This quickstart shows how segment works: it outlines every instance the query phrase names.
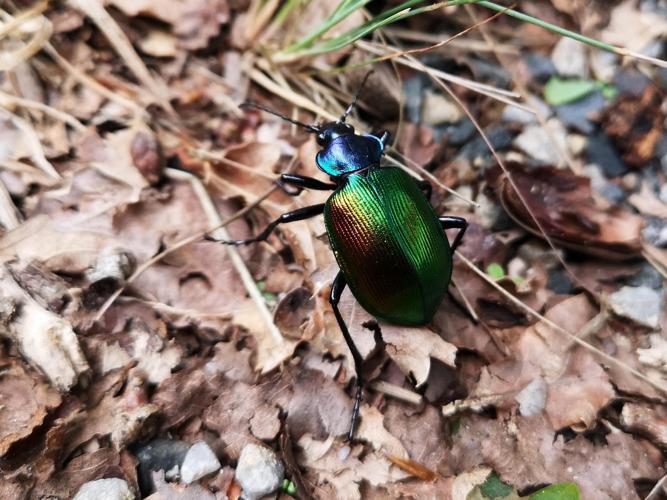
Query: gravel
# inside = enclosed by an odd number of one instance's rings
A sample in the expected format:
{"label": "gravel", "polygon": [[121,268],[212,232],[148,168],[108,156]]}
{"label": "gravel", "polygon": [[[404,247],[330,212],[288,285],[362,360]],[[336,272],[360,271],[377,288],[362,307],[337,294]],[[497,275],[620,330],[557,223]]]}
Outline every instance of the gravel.
{"label": "gravel", "polygon": [[195,443],[188,451],[181,466],[181,481],[187,484],[189,484],[220,469],[221,465],[215,454],[204,441]]}
{"label": "gravel", "polygon": [[284,467],[276,455],[271,449],[264,446],[253,444],[247,444],[243,449],[240,456],[236,470],[236,478],[243,488],[243,497],[247,500],[256,500],[277,490],[280,486],[284,478]]}
{"label": "gravel", "polygon": [[118,478],[108,478],[88,482],[81,486],[73,500],[134,500],[135,496],[130,489],[126,481]]}
{"label": "gravel", "polygon": [[662,298],[661,294],[651,288],[645,286],[635,287],[624,286],[618,291],[609,296],[609,304],[613,312],[618,315],[632,320],[639,325],[648,327],[653,329],[658,328],[661,303]]}

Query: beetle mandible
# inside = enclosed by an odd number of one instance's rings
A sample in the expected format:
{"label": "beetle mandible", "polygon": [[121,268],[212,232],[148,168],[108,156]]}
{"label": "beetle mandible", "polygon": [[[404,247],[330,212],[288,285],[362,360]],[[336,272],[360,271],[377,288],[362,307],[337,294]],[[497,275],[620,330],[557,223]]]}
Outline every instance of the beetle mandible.
{"label": "beetle mandible", "polygon": [[[290,118],[253,102],[244,102],[241,107],[253,107],[270,113],[316,134],[317,143],[321,148],[316,157],[317,166],[331,178],[329,183],[305,176],[290,174],[282,174],[278,183],[299,188],[296,194],[305,189],[334,191],[325,203],[301,208],[281,215],[256,236],[245,240],[215,240],[224,244],[241,245],[266,240],[279,224],[302,220],[323,214],[330,244],[340,269],[333,282],[330,294],[330,303],[339,326],[354,360],[356,375],[354,404],[348,439],[352,441],[363,391],[361,372],[363,359],[355,345],[338,307],[343,290],[348,285],[356,300],[373,316],[397,325],[417,326],[429,323],[447,291],[451,277],[453,252],[460,243],[468,225],[464,218],[452,216],[438,216],[429,201],[432,187],[428,181],[417,181],[398,168],[379,166],[389,135],[386,131],[380,135],[358,135],[346,119],[353,109],[370,72],[362,82],[356,95],[339,120],[318,125],[310,125]],[[450,246],[444,229],[460,229]]]}

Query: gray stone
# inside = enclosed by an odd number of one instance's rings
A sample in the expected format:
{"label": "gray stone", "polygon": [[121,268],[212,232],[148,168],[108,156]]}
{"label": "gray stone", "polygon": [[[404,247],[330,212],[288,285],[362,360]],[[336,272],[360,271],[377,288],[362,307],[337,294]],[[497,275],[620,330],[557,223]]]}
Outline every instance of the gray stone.
{"label": "gray stone", "polygon": [[[502,115],[502,120],[506,122],[510,122],[526,124],[536,123],[538,121],[536,115],[521,108],[511,105],[507,105],[504,109]],[[545,119],[549,118],[552,114],[552,111],[549,105],[540,99],[534,96],[528,96],[527,100],[529,105]]]}
{"label": "gray stone", "polygon": [[588,72],[585,48],[583,44],[569,38],[562,37],[553,49],[551,56],[552,60],[558,72],[561,76],[570,77],[587,78]]}
{"label": "gray stone", "polygon": [[656,217],[645,217],[646,224],[642,232],[642,235],[647,242],[654,246],[661,248],[667,247],[667,221]]}
{"label": "gray stone", "polygon": [[534,80],[540,83],[546,83],[551,76],[555,75],[557,71],[551,59],[548,58],[538,53],[530,53],[525,56],[524,61]]}
{"label": "gray stone", "polygon": [[463,113],[459,106],[448,98],[441,94],[430,91],[426,91],[422,105],[422,122],[427,125],[432,126],[448,123],[453,123],[457,122],[463,117]]}
{"label": "gray stone", "polygon": [[524,130],[514,141],[515,146],[531,157],[543,163],[553,165],[561,165],[564,163],[559,152],[552,142],[552,138],[563,152],[567,150],[567,144],[566,131],[560,122],[554,118],[545,123],[549,130],[550,134],[539,124],[529,125]]}
{"label": "gray stone", "polygon": [[609,296],[609,304],[613,312],[618,315],[629,319],[640,325],[654,329],[658,327],[661,303],[662,298],[660,293],[646,286],[634,287],[624,286],[618,291]]}
{"label": "gray stone", "polygon": [[599,166],[607,177],[616,177],[624,175],[629,171],[629,167],[622,160],[611,142],[605,134],[601,134],[589,136],[586,148],[586,155],[588,162],[593,163]]}
{"label": "gray stone", "polygon": [[202,441],[191,446],[184,459],[181,468],[181,482],[189,484],[199,479],[220,469],[221,465],[215,454],[207,444]]}
{"label": "gray stone", "polygon": [[562,105],[556,107],[556,112],[558,117],[566,127],[570,127],[584,134],[591,134],[595,129],[595,125],[590,119],[603,110],[607,102],[601,91],[596,91],[574,102]]}
{"label": "gray stone", "polygon": [[284,467],[274,452],[270,448],[254,444],[247,444],[243,449],[240,456],[236,470],[236,478],[243,490],[243,495],[246,500],[256,500],[277,490],[280,486],[284,478]]}
{"label": "gray stone", "polygon": [[136,450],[136,456],[139,462],[138,471],[138,480],[141,491],[145,496],[155,491],[155,485],[153,480],[152,473],[161,470],[165,471],[167,479],[175,479],[178,475],[180,467],[190,447],[189,444],[183,441],[164,439],[157,439]]}
{"label": "gray stone", "polygon": [[126,481],[118,478],[108,478],[88,482],[82,485],[75,496],[73,500],[134,500],[135,496],[130,489]]}

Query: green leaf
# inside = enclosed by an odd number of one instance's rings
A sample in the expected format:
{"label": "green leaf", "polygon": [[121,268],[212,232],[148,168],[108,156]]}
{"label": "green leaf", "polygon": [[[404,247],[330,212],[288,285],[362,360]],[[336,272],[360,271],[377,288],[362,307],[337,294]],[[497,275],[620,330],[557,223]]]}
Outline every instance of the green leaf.
{"label": "green leaf", "polygon": [[552,105],[556,106],[574,102],[586,96],[599,88],[599,84],[594,81],[578,79],[565,80],[553,75],[547,83],[544,90],[544,95],[547,102]]}
{"label": "green leaf", "polygon": [[580,500],[580,491],[578,487],[575,483],[559,483],[545,488],[529,496],[529,500]]}
{"label": "green leaf", "polygon": [[493,472],[480,487],[481,493],[487,498],[491,499],[507,497],[509,495],[513,492],[513,488],[504,482]]}
{"label": "green leaf", "polygon": [[295,496],[297,492],[296,486],[293,482],[288,479],[284,479],[282,484],[281,486],[281,490],[285,493],[291,496]]}
{"label": "green leaf", "polygon": [[488,265],[486,270],[487,274],[495,280],[501,279],[505,276],[505,272],[503,268],[500,264],[496,263],[492,263]]}

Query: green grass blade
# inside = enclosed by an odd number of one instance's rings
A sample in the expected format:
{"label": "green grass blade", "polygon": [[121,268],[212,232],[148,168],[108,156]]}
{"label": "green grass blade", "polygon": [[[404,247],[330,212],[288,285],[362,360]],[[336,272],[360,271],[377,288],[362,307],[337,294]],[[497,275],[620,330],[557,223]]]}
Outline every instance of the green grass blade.
{"label": "green grass blade", "polygon": [[498,12],[503,12],[504,14],[522,21],[536,25],[566,37],[576,40],[580,42],[606,51],[617,52],[618,48],[614,46],[585,36],[575,32],[547,22],[540,19],[506,7],[487,0],[479,0],[476,4]]}
{"label": "green grass blade", "polygon": [[336,8],[333,14],[312,32],[300,41],[292,45],[285,50],[286,53],[295,52],[301,49],[309,46],[320,37],[341,22],[355,11],[369,3],[372,0],[344,0],[343,2],[345,5],[341,8]]}

